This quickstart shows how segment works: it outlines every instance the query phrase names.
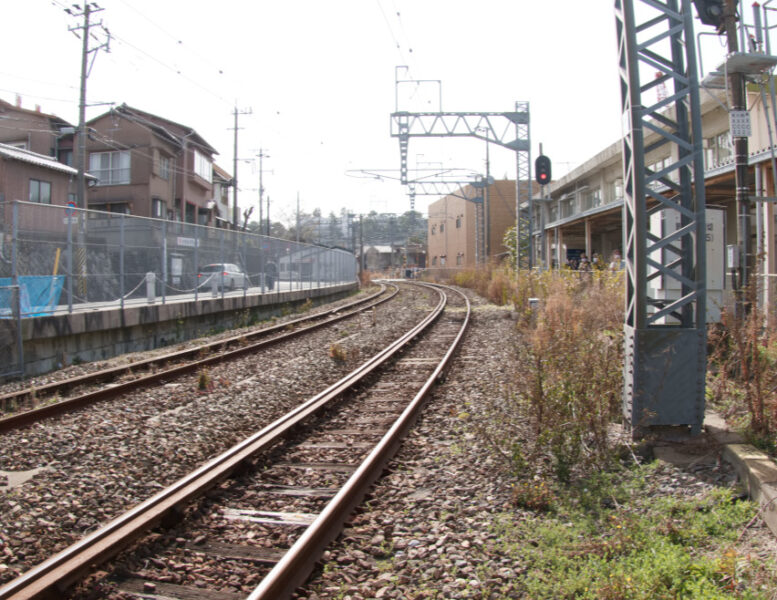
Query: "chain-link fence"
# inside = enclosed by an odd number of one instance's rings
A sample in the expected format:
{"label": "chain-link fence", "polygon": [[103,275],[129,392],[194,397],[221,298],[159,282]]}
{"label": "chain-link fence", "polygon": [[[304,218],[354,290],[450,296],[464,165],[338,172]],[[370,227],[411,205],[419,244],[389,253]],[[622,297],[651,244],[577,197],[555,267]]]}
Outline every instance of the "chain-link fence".
{"label": "chain-link fence", "polygon": [[[21,318],[78,310],[143,303],[194,300],[202,297],[275,292],[330,286],[356,281],[357,275],[356,260],[350,252],[252,234],[190,224],[59,206],[13,201],[0,204],[0,286],[19,286]],[[8,294],[0,294],[0,318],[14,318]]]}

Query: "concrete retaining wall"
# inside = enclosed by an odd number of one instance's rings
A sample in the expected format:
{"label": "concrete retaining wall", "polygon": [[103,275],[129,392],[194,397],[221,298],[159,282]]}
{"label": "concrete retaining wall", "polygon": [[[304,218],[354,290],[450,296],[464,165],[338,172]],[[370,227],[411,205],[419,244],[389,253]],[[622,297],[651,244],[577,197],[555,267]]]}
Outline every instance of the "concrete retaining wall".
{"label": "concrete retaining wall", "polygon": [[[37,375],[75,363],[102,360],[126,353],[150,350],[233,328],[242,327],[292,311],[309,299],[316,305],[337,300],[357,290],[358,284],[350,284],[308,290],[207,299],[130,307],[123,309],[106,309],[22,320],[22,331],[25,376]],[[16,338],[16,321],[0,322],[0,337],[10,341]]]}

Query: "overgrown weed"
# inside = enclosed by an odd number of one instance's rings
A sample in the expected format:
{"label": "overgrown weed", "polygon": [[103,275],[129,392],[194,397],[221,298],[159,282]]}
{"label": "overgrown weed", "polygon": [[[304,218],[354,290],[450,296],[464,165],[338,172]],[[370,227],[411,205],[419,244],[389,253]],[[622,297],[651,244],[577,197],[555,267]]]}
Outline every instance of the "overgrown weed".
{"label": "overgrown weed", "polygon": [[626,599],[681,598],[770,598],[777,580],[773,564],[767,564],[737,547],[741,533],[747,526],[755,507],[750,501],[740,501],[736,491],[729,489],[714,489],[702,497],[689,498],[675,497],[654,498],[643,490],[643,480],[654,466],[648,465],[621,471],[612,477],[599,474],[583,479],[557,496],[553,518],[516,519],[508,514],[494,526],[506,554],[520,557],[522,577],[515,580],[517,597],[545,598]]}
{"label": "overgrown weed", "polygon": [[[622,326],[623,304],[621,279],[608,273],[592,273],[590,278],[583,280],[574,273],[522,273],[507,283],[500,273],[490,288],[499,300],[508,296],[518,313],[511,383],[502,396],[491,399],[478,423],[479,429],[506,461],[514,474],[554,478],[568,483],[578,471],[582,474],[604,467],[613,459],[613,445],[610,433],[612,423],[620,420],[620,401],[622,390]],[[533,309],[529,307],[529,298],[538,298],[538,306]]]}
{"label": "overgrown weed", "polygon": [[714,406],[723,410],[726,417],[741,424],[753,443],[770,452],[775,452],[775,435],[777,431],[777,336],[774,313],[765,314],[755,306],[759,294],[758,286],[755,281],[744,292],[745,302],[753,308],[745,315],[737,315],[735,310],[728,308],[722,309],[720,326],[712,329],[709,336],[711,351],[709,358],[708,381],[708,397]]}

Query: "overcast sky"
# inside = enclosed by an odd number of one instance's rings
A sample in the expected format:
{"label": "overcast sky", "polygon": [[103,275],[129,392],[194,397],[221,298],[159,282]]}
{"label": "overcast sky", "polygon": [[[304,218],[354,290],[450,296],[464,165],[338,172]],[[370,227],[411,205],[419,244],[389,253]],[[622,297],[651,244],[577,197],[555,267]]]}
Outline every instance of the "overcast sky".
{"label": "overcast sky", "polygon": [[[434,82],[399,86],[399,109],[438,111],[440,86],[444,111],[500,112],[513,110],[515,101],[530,101],[532,157],[537,156],[539,143],[552,160],[554,179],[619,139],[621,132],[613,3],[609,0],[346,0],[222,1],[178,0],[99,0],[94,22],[102,22],[113,34],[109,53],[97,51],[88,81],[88,103],[123,103],[193,127],[220,152],[216,163],[233,172],[233,112],[236,105],[243,114],[239,121],[239,202],[242,208],[257,204],[259,175],[256,155],[265,148],[264,186],[272,201],[273,218],[292,215],[298,192],[302,210],[369,212],[403,212],[409,209],[408,196],[398,181],[351,177],[349,171],[382,169],[398,179],[399,151],[397,139],[390,137],[390,114],[395,110],[395,67],[407,64],[410,73],[400,72],[402,79],[430,80]],[[77,124],[81,43],[68,29],[83,23],[62,10],[71,4],[62,0],[0,0],[3,10],[0,34],[2,54],[0,98],[12,102],[20,95],[24,108],[40,108]],[[484,172],[485,142],[472,139],[410,139],[410,166],[460,168]],[[515,178],[515,156],[511,151],[491,145],[492,176]],[[110,109],[106,104],[88,108],[87,119]],[[415,207],[423,213],[433,197],[419,196]],[[105,39],[100,28],[95,28],[93,47]]]}

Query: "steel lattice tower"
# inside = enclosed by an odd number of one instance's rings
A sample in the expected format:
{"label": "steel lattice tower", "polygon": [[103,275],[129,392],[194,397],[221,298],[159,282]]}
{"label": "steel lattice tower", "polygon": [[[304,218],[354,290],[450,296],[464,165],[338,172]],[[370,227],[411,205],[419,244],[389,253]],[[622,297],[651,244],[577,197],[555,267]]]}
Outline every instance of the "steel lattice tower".
{"label": "steel lattice tower", "polygon": [[[635,434],[651,426],[688,425],[693,433],[699,433],[704,420],[706,360],[706,300],[704,176],[699,90],[690,0],[615,0],[615,8],[624,132],[623,142],[626,309],[624,328],[625,351],[623,410]],[[666,144],[671,146],[671,162],[655,171],[645,165],[646,154]],[[650,284],[659,278],[678,291],[673,297],[657,297]],[[646,94],[666,81],[668,95],[651,103],[656,93]]]}
{"label": "steel lattice tower", "polygon": [[[519,265],[529,268],[533,265],[531,229],[532,210],[530,152],[530,119],[528,102],[516,102],[514,112],[430,112],[418,113],[398,111],[391,114],[391,137],[398,137],[400,148],[400,180],[403,185],[414,185],[408,179],[408,150],[410,137],[472,137],[513,150],[516,154],[517,171],[516,176],[516,222],[518,238]],[[520,217],[523,209],[525,217]]]}

